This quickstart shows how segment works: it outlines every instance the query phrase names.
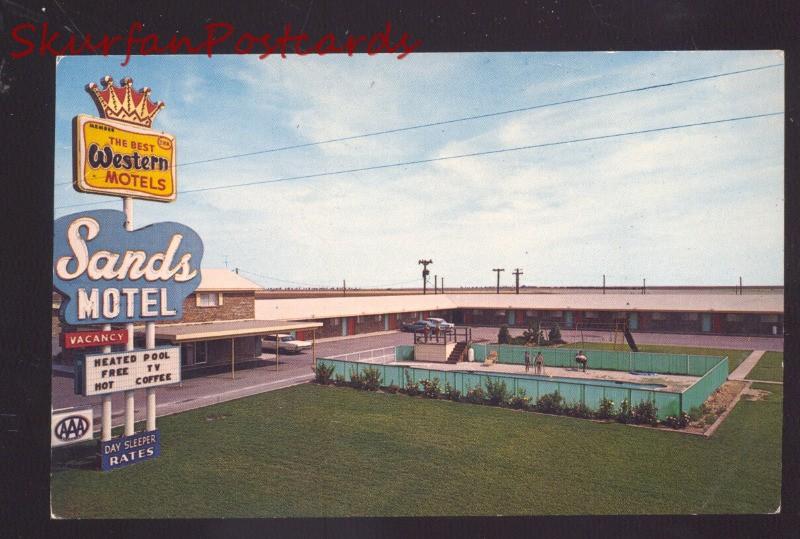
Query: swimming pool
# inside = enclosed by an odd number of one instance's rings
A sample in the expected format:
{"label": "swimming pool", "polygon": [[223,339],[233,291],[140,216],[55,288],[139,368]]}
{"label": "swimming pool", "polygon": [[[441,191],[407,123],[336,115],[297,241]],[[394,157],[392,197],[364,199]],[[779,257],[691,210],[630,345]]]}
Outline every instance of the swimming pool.
{"label": "swimming pool", "polygon": [[552,377],[540,375],[525,375],[468,370],[455,372],[463,372],[469,374],[477,374],[490,377],[494,375],[498,376],[521,379],[532,379],[550,382],[563,382],[577,384],[587,384],[617,388],[655,390],[662,390],[668,387],[664,384],[643,384],[631,382],[614,381],[601,379],[584,378]]}

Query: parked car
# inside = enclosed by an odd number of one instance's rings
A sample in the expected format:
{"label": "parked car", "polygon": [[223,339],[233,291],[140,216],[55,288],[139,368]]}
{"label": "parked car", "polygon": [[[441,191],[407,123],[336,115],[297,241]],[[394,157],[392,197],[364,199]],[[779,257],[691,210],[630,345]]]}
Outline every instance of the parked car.
{"label": "parked car", "polygon": [[431,323],[434,327],[438,327],[442,331],[450,331],[454,330],[454,324],[447,322],[441,318],[428,318],[423,321]]}
{"label": "parked car", "polygon": [[431,331],[435,330],[436,325],[428,321],[423,320],[419,320],[412,323],[404,324],[401,328],[403,331],[412,332],[414,331],[421,332],[427,327]]}
{"label": "parked car", "polygon": [[308,341],[297,340],[296,338],[289,334],[280,334],[278,335],[269,335],[262,338],[262,351],[267,351],[274,352],[276,348],[276,344],[281,352],[292,353],[299,353],[312,347],[312,343]]}

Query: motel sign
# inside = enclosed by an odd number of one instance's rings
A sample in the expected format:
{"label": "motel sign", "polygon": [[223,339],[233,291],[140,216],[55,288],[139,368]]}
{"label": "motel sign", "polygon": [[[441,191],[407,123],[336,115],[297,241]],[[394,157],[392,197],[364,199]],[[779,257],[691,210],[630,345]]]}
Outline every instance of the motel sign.
{"label": "motel sign", "polygon": [[62,303],[61,317],[68,325],[112,324],[181,319],[184,300],[200,283],[200,267],[203,250],[202,241],[195,231],[185,225],[173,222],[156,223],[137,230],[127,231],[124,226],[125,216],[123,212],[112,210],[98,210],[61,217],[54,222],[54,286],[69,299]]}

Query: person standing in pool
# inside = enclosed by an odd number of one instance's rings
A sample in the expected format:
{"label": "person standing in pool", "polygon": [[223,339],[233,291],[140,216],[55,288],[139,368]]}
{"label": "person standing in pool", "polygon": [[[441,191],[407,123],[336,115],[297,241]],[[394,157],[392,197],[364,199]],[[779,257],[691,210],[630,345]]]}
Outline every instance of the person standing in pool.
{"label": "person standing in pool", "polygon": [[529,372],[530,367],[531,363],[530,352],[529,350],[525,350],[524,354],[524,358],[525,372]]}
{"label": "person standing in pool", "polygon": [[588,357],[584,354],[582,350],[581,349],[575,357],[575,361],[582,366],[583,373],[584,372],[586,372],[587,365],[588,361]]}
{"label": "person standing in pool", "polygon": [[534,361],[535,370],[535,374],[543,374],[543,369],[544,359],[542,354],[541,351],[538,351]]}

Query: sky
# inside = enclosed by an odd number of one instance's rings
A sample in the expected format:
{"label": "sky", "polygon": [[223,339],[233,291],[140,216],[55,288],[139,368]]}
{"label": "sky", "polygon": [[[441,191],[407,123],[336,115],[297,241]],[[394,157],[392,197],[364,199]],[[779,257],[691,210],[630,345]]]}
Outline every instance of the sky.
{"label": "sky", "polygon": [[[137,88],[151,87],[151,99],[166,102],[152,127],[176,136],[178,197],[174,203],[134,201],[134,228],[161,221],[178,221],[195,229],[204,241],[203,268],[231,268],[265,287],[355,287],[408,287],[421,285],[420,259],[433,259],[429,274],[444,277],[446,287],[495,285],[494,268],[505,268],[500,285],[513,285],[513,268],[522,268],[521,284],[531,286],[600,286],[605,273],[608,286],[647,285],[736,285],[783,285],[783,233],[783,115],[453,159],[193,193],[187,191],[535,145],[784,111],[784,58],[780,51],[722,51],[718,52],[536,53],[412,53],[400,61],[393,55],[270,57],[235,55],[134,57],[122,68],[123,57],[64,56],[57,65],[54,191],[55,217],[102,208],[122,209],[121,198],[76,192],[72,186],[72,117],[97,112],[85,85],[110,74],[116,82],[129,75]],[[351,140],[201,163],[197,161],[498,112],[775,64],[763,70],[602,98]]]}

